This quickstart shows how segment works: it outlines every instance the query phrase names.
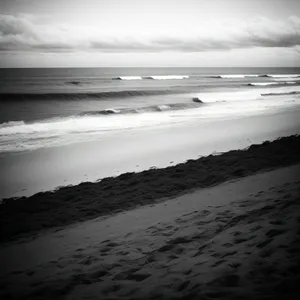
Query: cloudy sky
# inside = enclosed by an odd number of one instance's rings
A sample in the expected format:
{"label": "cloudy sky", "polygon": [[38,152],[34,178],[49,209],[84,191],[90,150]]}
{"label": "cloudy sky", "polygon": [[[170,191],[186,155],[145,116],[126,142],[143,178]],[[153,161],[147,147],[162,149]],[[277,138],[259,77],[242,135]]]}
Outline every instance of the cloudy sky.
{"label": "cloudy sky", "polygon": [[252,66],[300,66],[300,0],[294,0],[50,0],[0,0],[0,67],[75,67],[162,66],[198,66],[209,67]]}

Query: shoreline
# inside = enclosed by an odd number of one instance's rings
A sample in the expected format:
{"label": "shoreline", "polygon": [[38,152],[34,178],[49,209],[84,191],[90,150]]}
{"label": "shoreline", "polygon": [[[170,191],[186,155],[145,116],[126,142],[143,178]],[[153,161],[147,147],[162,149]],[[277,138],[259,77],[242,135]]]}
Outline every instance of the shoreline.
{"label": "shoreline", "polygon": [[28,197],[40,192],[52,191],[58,187],[70,185],[76,185],[86,181],[95,182],[106,177],[117,176],[127,172],[139,172],[150,169],[152,167],[163,168],[203,156],[239,149],[243,149],[253,144],[259,144],[267,140],[274,140],[280,137],[300,134],[300,128],[299,109],[292,111],[273,112],[269,114],[258,115],[241,118],[234,118],[213,120],[197,118],[185,123],[173,124],[169,126],[159,126],[150,130],[146,129],[132,130],[106,135],[99,135],[96,141],[80,142],[68,145],[35,150],[23,153],[9,153],[0,157],[0,199],[24,196]]}
{"label": "shoreline", "polygon": [[299,163],[300,135],[284,137],[271,142],[267,141],[259,145],[252,145],[247,149],[230,151],[217,156],[211,155],[194,160],[189,160],[185,163],[160,169],[152,169],[136,173],[126,173],[116,177],[110,177],[94,183],[85,182],[74,186],[64,187],[52,192],[42,192],[29,197],[14,198],[4,199],[1,205],[2,233],[2,242],[8,242],[29,234],[35,234],[42,231],[72,224],[102,216],[106,216],[145,205],[153,204],[164,199],[177,196],[183,193],[187,193],[194,189],[213,186],[223,182],[247,176],[267,170]]}

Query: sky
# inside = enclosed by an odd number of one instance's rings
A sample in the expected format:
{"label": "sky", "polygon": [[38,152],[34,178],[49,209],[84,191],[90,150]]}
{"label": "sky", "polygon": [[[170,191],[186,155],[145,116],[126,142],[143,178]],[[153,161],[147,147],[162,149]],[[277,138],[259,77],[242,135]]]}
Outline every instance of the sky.
{"label": "sky", "polygon": [[161,67],[300,67],[300,0],[294,0],[50,0],[0,0],[0,67]]}

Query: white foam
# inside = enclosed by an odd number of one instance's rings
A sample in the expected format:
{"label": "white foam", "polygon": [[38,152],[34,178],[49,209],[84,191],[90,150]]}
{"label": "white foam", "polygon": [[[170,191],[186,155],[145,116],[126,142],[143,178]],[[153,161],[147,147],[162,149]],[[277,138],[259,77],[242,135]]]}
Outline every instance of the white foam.
{"label": "white foam", "polygon": [[224,75],[220,75],[220,77],[226,79],[226,78],[231,79],[241,78],[254,77],[258,77],[261,75],[253,74],[226,74]]}
{"label": "white foam", "polygon": [[120,113],[120,110],[112,108],[108,109],[103,110],[103,112],[112,113]]}
{"label": "white foam", "polygon": [[230,91],[226,92],[204,93],[199,93],[197,94],[197,98],[201,99],[204,103],[209,103],[226,101],[230,102],[231,101],[256,100],[255,99],[261,98],[260,94],[259,89],[246,89],[248,90],[232,92],[234,91]]}
{"label": "white foam", "polygon": [[250,85],[255,86],[263,86],[276,85],[283,84],[280,82],[258,82],[254,83],[250,83]]}
{"label": "white foam", "polygon": [[170,106],[168,105],[160,105],[159,104],[158,109],[162,111],[162,110],[166,110],[170,108]]}
{"label": "white foam", "polygon": [[187,79],[190,77],[187,75],[167,75],[161,76],[163,75],[156,76],[156,75],[154,76],[150,75],[152,76],[147,76],[143,77],[146,79],[161,80],[170,80],[174,79],[176,80]]}
{"label": "white foam", "polygon": [[290,86],[286,86],[270,87],[270,88],[263,86],[261,88],[257,88],[253,89],[249,88],[242,91],[215,92],[213,93],[201,93],[193,94],[193,97],[196,97],[200,99],[205,103],[221,102],[223,101],[230,102],[235,101],[260,100],[264,98],[260,94],[273,93],[287,93],[296,92],[300,91],[300,86],[294,86],[288,85]]}
{"label": "white foam", "polygon": [[300,77],[300,74],[268,74],[269,77],[276,78],[295,78]]}
{"label": "white foam", "polygon": [[123,80],[141,80],[144,79],[140,76],[119,76],[118,79]]}
{"label": "white foam", "polygon": [[[158,114],[152,113],[147,113],[132,115],[127,115],[113,114],[109,117],[103,116],[82,116],[52,119],[42,122],[38,121],[34,123],[27,124],[23,122],[18,122],[14,125],[0,127],[0,138],[1,142],[0,147],[0,152],[15,148],[18,152],[20,149],[20,145],[25,145],[23,150],[31,149],[35,147],[38,148],[51,145],[64,144],[66,140],[70,141],[80,138],[84,139],[93,134],[102,134],[110,132],[152,126],[156,126],[162,124],[166,124],[170,123],[170,116],[162,112]],[[166,107],[162,105],[161,109],[165,109]]]}

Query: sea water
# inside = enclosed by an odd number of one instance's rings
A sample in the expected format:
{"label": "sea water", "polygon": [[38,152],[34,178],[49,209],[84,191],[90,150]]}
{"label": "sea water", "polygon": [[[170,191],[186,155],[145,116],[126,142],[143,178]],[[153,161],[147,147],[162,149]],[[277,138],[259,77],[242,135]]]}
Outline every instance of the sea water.
{"label": "sea water", "polygon": [[[101,135],[107,135],[124,130],[143,128],[149,130],[153,127],[184,123],[197,119],[233,118],[273,112],[282,109],[293,109],[300,105],[300,68],[74,68],[50,69],[0,69],[0,153],[27,151],[48,147],[52,147],[84,141],[96,140]],[[202,102],[193,102],[194,97]]]}

